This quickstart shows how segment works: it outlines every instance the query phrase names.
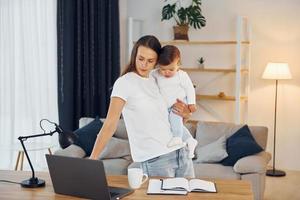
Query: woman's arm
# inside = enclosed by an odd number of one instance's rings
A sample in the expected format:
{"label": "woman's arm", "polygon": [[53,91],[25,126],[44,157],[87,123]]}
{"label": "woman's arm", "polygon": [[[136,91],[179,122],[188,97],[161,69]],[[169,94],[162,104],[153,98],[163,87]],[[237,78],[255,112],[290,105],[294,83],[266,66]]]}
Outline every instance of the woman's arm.
{"label": "woman's arm", "polygon": [[122,110],[125,104],[124,100],[118,97],[112,97],[110,103],[106,119],[99,133],[98,134],[96,141],[94,145],[93,150],[90,156],[90,159],[98,159],[101,153],[108,142],[114,133],[116,129]]}
{"label": "woman's arm", "polygon": [[173,112],[178,115],[182,117],[183,117],[184,120],[186,120],[191,117],[191,113],[189,109],[187,104],[186,104],[182,101],[178,99],[177,98],[177,102],[172,106],[172,112]]}

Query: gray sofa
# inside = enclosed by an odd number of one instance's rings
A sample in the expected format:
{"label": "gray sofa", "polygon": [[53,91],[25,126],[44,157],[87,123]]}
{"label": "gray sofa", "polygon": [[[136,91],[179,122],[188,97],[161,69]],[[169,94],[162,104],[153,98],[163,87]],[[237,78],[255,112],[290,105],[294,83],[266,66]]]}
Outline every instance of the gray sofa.
{"label": "gray sofa", "polygon": [[[219,163],[200,163],[195,161],[194,164],[195,174],[197,178],[224,179],[236,179],[247,180],[252,183],[252,189],[256,200],[262,200],[263,198],[265,187],[265,175],[267,164],[271,160],[271,155],[265,151],[259,153],[254,155],[244,157],[240,159],[233,166],[224,166]],[[105,168],[107,174],[127,174],[127,168],[139,166],[139,163],[133,163],[130,156],[130,153],[126,130],[124,122],[121,119],[113,138],[109,143],[101,155],[99,159],[103,160]],[[237,131],[243,125],[237,125],[229,123],[215,122],[200,122],[192,121],[186,124],[191,133],[199,142],[197,148],[200,148],[216,140],[224,135],[228,137]],[[249,126],[252,134],[258,144],[265,150],[266,147],[268,131],[266,127],[258,126]],[[68,148],[59,150],[54,153],[57,155],[69,156],[76,157],[85,157],[85,152],[79,146],[71,145]],[[81,118],[79,124],[80,128],[94,119],[89,118]]]}

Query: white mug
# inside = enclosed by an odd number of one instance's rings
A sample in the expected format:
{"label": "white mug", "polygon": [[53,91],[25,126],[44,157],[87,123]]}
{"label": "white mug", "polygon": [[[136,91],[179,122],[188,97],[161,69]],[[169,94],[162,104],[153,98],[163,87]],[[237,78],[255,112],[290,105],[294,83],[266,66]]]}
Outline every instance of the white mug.
{"label": "white mug", "polygon": [[[147,174],[143,174],[143,170],[140,168],[129,168],[128,171],[128,179],[129,185],[132,189],[136,189],[140,188],[141,184],[142,185],[146,180],[147,182],[148,176]],[[143,177],[145,177],[144,179],[143,181]]]}

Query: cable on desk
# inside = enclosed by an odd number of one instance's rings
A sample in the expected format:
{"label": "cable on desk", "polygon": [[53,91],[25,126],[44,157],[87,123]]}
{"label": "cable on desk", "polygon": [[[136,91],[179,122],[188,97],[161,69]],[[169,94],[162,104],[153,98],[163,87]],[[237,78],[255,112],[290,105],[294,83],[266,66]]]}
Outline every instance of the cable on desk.
{"label": "cable on desk", "polygon": [[21,183],[7,180],[0,180],[0,182],[3,182],[17,184],[21,184]]}

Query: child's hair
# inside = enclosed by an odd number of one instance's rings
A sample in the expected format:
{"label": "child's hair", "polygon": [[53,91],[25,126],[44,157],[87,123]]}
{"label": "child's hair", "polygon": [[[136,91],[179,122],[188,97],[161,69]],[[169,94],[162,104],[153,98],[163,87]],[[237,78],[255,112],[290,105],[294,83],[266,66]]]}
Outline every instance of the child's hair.
{"label": "child's hair", "polygon": [[175,59],[179,59],[180,62],[180,53],[179,49],[175,46],[171,45],[165,45],[161,50],[161,52],[159,56],[158,63],[159,65],[163,65],[163,66],[171,64]]}

